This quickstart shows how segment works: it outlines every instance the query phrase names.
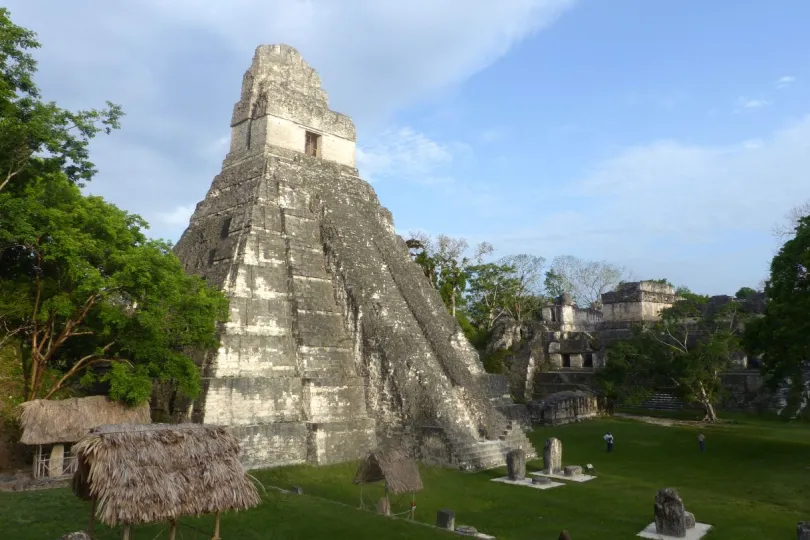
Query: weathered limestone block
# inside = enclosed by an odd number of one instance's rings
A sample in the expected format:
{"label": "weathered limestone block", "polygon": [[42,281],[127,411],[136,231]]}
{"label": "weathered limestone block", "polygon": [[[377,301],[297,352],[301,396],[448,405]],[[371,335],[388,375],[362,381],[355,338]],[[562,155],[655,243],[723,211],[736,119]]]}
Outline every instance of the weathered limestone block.
{"label": "weathered limestone block", "polygon": [[810,521],[805,522],[799,522],[797,525],[797,540],[810,540]]}
{"label": "weathered limestone block", "polygon": [[654,513],[656,533],[679,538],[684,538],[686,535],[686,523],[684,505],[680,496],[676,490],[672,488],[665,488],[658,491],[655,498]]}
{"label": "weathered limestone block", "polygon": [[521,449],[516,449],[510,451],[507,455],[507,460],[508,476],[510,480],[523,480],[526,476],[526,453]]}
{"label": "weathered limestone block", "polygon": [[558,472],[562,469],[562,444],[560,440],[555,438],[548,438],[545,443],[543,456],[544,460],[544,470],[547,474],[551,474]]}
{"label": "weathered limestone block", "polygon": [[570,477],[572,477],[577,476],[582,474],[582,467],[580,466],[567,466],[565,467],[564,468],[564,475]]}
{"label": "weathered limestone block", "polygon": [[478,531],[475,527],[466,525],[459,525],[455,530],[456,533],[463,536],[477,536]]}
{"label": "weathered limestone block", "polygon": [[538,485],[547,485],[551,483],[552,481],[549,477],[545,477],[536,476],[532,478],[532,483]]}
{"label": "weathered limestone block", "polygon": [[453,511],[449,509],[442,509],[437,511],[436,522],[436,527],[452,531],[455,529],[455,516]]}
{"label": "weathered limestone block", "polygon": [[684,512],[685,520],[685,524],[687,529],[690,529],[695,527],[696,523],[695,517],[693,513],[686,511]]}

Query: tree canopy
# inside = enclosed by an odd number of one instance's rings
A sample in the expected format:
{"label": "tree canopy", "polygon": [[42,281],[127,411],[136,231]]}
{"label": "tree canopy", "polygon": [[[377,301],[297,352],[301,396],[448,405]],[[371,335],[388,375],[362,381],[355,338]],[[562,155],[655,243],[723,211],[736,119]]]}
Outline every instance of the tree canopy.
{"label": "tree canopy", "polygon": [[122,113],[119,107],[108,103],[108,110],[71,112],[42,101],[34,79],[36,64],[29,51],[39,46],[33,33],[12,23],[7,9],[0,9],[0,254],[0,346],[17,346],[26,400],[56,396],[66,388],[103,382],[111,397],[136,404],[149,399],[153,379],[170,382],[183,394],[194,397],[200,388],[200,373],[190,355],[196,350],[217,347],[216,324],[227,318],[227,300],[223,294],[208,287],[200,278],[186,275],[167,242],[146,238],[146,221],[97,197],[83,195],[79,187],[97,173],[89,155],[89,140],[99,132],[117,128]]}
{"label": "tree canopy", "polygon": [[772,261],[770,268],[770,277],[765,286],[766,303],[763,316],[753,321],[746,327],[745,344],[749,353],[762,355],[762,367],[773,386],[789,377],[793,384],[793,398],[790,406],[795,409],[805,390],[803,372],[810,360],[810,273],[810,215],[798,219],[793,236],[786,241]]}
{"label": "tree canopy", "polygon": [[730,368],[733,356],[741,351],[740,334],[746,316],[738,302],[731,302],[715,310],[708,309],[708,297],[687,293],[681,301],[662,311],[658,322],[636,327],[631,338],[614,343],[609,347],[606,367],[599,375],[602,386],[616,397],[621,396],[631,403],[641,401],[662,387],[674,388],[679,395],[688,401],[700,404],[706,410],[706,417],[710,422],[717,418],[715,407],[723,391],[720,375]]}

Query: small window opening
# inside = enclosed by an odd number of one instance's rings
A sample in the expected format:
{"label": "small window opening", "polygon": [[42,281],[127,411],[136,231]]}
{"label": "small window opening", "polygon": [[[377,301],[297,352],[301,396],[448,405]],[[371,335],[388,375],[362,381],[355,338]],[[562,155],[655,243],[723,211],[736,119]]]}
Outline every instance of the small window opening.
{"label": "small window opening", "polygon": [[593,366],[593,353],[585,353],[583,357],[583,367],[587,367],[592,368]]}
{"label": "small window opening", "polygon": [[252,119],[253,118],[249,119],[247,123],[246,142],[246,149],[250,150],[251,148],[252,125]]}
{"label": "small window opening", "polygon": [[562,357],[562,361],[563,365],[562,367],[566,368],[570,368],[571,366],[571,361],[570,354],[563,354]]}
{"label": "small window opening", "polygon": [[214,262],[216,254],[216,250],[215,249],[211,249],[210,251],[209,249],[208,260],[208,266],[212,266]]}
{"label": "small window opening", "polygon": [[551,311],[551,322],[556,322],[557,320],[557,318],[556,307],[552,307],[550,311]]}
{"label": "small window opening", "polygon": [[305,154],[314,157],[318,157],[320,152],[319,153],[320,141],[320,135],[307,131],[305,135]]}
{"label": "small window opening", "polygon": [[223,240],[229,236],[229,232],[232,220],[232,217],[227,217],[223,222],[220,235]]}

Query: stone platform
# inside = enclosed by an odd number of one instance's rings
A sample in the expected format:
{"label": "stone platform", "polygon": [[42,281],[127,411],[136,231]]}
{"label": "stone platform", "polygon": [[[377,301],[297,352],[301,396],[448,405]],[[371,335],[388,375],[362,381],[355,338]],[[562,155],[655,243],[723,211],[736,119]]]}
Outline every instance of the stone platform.
{"label": "stone platform", "polygon": [[563,486],[566,484],[558,482],[552,482],[548,484],[534,484],[530,478],[528,478],[521,480],[512,480],[507,477],[501,477],[490,480],[490,481],[503,483],[513,485],[518,485],[531,488],[543,490],[549,489],[557,487]]}
{"label": "stone platform", "polygon": [[582,474],[574,476],[566,476],[563,474],[556,473],[550,474],[540,471],[538,472],[533,472],[529,473],[530,475],[562,480],[580,483],[589,481],[598,477]]}
{"label": "stone platform", "polygon": [[657,534],[654,521],[643,530],[636,535],[640,537],[658,540],[698,540],[704,537],[712,527],[711,525],[700,523],[696,523],[694,528],[690,528],[686,530],[686,536],[681,538],[665,535]]}

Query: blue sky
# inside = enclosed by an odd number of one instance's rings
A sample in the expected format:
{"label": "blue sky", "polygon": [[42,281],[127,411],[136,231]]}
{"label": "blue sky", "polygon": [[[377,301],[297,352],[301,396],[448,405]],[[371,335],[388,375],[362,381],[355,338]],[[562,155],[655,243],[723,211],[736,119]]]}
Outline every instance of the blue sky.
{"label": "blue sky", "polygon": [[261,43],[289,43],[320,73],[333,109],[354,117],[358,127],[360,174],[371,182],[402,233],[416,229],[493,243],[497,256],[525,252],[548,258],[568,254],[625,265],[638,278],[665,278],[709,294],[730,293],[763,280],[778,243],[770,230],[792,207],[810,199],[810,18],[810,4],[804,0],[757,1],[749,0],[412,0],[406,3],[383,0],[194,0],[119,2],[79,0],[7,0],[15,21],[40,33],[41,83],[47,97],[74,108],[99,106],[107,99],[122,104],[127,114],[122,131],[93,143],[100,174],[88,189],[150,220],[154,235],[176,240],[218,171],[226,151],[230,114],[254,48]]}

